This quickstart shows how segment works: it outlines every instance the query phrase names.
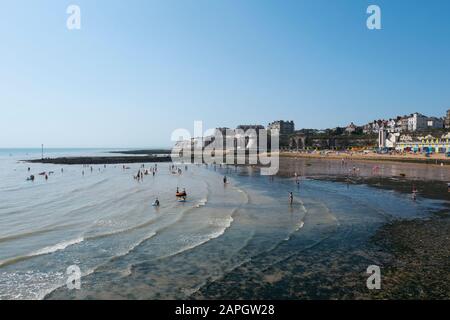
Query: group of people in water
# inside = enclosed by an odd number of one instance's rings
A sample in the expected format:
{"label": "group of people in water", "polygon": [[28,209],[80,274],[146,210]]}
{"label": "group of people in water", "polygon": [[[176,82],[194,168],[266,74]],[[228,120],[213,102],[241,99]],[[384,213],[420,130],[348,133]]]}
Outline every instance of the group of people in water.
{"label": "group of people in water", "polygon": [[[156,164],[149,168],[145,168],[145,164],[142,164],[136,175],[133,176],[136,181],[143,181],[144,176],[150,175],[155,176],[158,171],[158,165]],[[177,166],[173,164],[168,167],[171,174],[181,175],[183,172],[188,170],[188,165]],[[178,202],[185,202],[187,198],[187,193],[185,188],[181,192],[178,186],[175,195]],[[413,183],[411,196],[413,200],[417,199],[418,190]],[[48,180],[50,175],[54,174],[53,170],[48,172],[42,172],[37,175],[43,176],[45,180]],[[300,175],[296,172],[294,172],[294,180],[297,187],[300,188]],[[294,195],[292,191],[289,191],[288,196],[288,203],[293,206],[294,200]],[[348,171],[354,175],[359,174],[359,169],[354,166]],[[380,171],[380,166],[375,166],[371,169],[374,174]],[[33,181],[37,178],[32,173],[27,179],[27,181]],[[158,207],[160,206],[160,202],[157,197],[152,205]],[[92,174],[94,169],[93,166],[87,165],[83,165],[83,168],[89,168]],[[226,175],[223,175],[223,181],[224,185],[228,184],[228,179]],[[342,166],[347,168],[347,161],[342,158]],[[347,175],[346,181],[348,188],[350,183],[350,175]],[[123,165],[123,170],[128,170],[132,168]],[[82,175],[84,176],[86,170],[82,169]],[[448,191],[450,194],[450,183],[448,183]],[[61,173],[64,173],[64,169],[61,167]],[[28,167],[28,172],[30,172],[32,168]],[[216,165],[214,165],[214,169],[216,169]],[[273,178],[271,175],[271,179],[273,182]],[[106,168],[106,163],[103,167]]]}
{"label": "group of people in water", "polygon": [[[186,202],[187,197],[187,193],[185,187],[181,192],[179,186],[178,188],[177,186],[175,195],[178,202]],[[170,165],[172,166],[169,166],[169,171],[173,174],[177,174],[181,175],[183,171],[181,168],[174,165]],[[158,198],[156,198],[152,205],[156,207],[160,207],[160,202]],[[223,177],[223,181],[224,185],[228,184],[228,179],[226,175]],[[187,164],[184,168],[185,171],[189,170],[188,169]]]}
{"label": "group of people in water", "polygon": [[[45,180],[48,180],[50,175],[54,174],[54,171],[51,171],[47,172],[42,172],[37,175],[43,176]],[[26,180],[28,181],[32,181],[32,183],[35,179],[35,175],[31,174]],[[28,172],[32,171],[31,170],[30,166],[29,168],[28,166]]]}
{"label": "group of people in water", "polygon": [[[88,168],[89,168],[91,173],[93,173],[94,169],[93,166],[87,165],[88,164],[84,165],[83,164],[83,168]],[[86,175],[85,174],[85,173],[84,169],[82,171],[82,176]],[[103,165],[104,169],[106,169],[106,164]],[[99,173],[101,170],[99,167],[98,169]],[[61,169],[62,171],[63,173],[63,169]]]}
{"label": "group of people in water", "polygon": [[[49,171],[47,172],[46,171],[38,173],[39,176],[43,176],[46,181],[50,179],[48,178],[56,172],[52,171]],[[82,166],[83,168],[82,172],[81,173],[83,177],[85,174],[85,168],[90,170],[91,172],[91,174],[94,170],[93,166],[87,165],[86,164]],[[36,178],[37,177],[33,174],[32,174],[25,180],[34,182]],[[31,172],[31,167],[28,167],[26,171]],[[61,168],[61,174],[64,174],[64,168]],[[103,167],[106,168],[106,164],[104,164]],[[99,167],[98,169],[99,173],[101,170]]]}
{"label": "group of people in water", "polygon": [[177,187],[176,192],[176,197],[179,202],[185,202],[187,197],[186,189],[183,188],[183,191],[180,192],[179,189],[179,187]]}
{"label": "group of people in water", "polygon": [[[157,171],[157,164],[154,164],[156,165],[149,170],[144,170],[146,171],[142,172],[139,170],[138,174],[135,178],[139,180],[139,179],[143,179],[143,175],[146,175],[151,173],[154,177]],[[180,191],[178,186],[175,195],[178,202],[185,202],[187,197],[187,194],[186,189],[183,188],[183,191]],[[173,174],[181,175],[183,172],[182,168],[174,165],[173,164],[169,166],[169,171],[172,175]],[[158,208],[161,204],[158,197],[156,198],[152,205],[153,206]],[[185,165],[183,170],[187,171],[188,169],[187,165]],[[144,165],[142,165],[142,168],[144,168]]]}
{"label": "group of people in water", "polygon": [[[187,193],[185,188],[184,187],[182,192],[181,190],[180,192],[179,187],[177,187],[175,196],[176,196],[177,201],[181,202],[185,202],[187,197]],[[156,198],[152,205],[156,207],[158,207],[160,206],[160,202],[158,198]]]}
{"label": "group of people in water", "polygon": [[[154,177],[158,171],[157,164],[156,164],[152,167],[150,169],[146,169],[144,164],[142,164],[140,169],[139,169],[137,173],[134,177],[134,179],[138,181],[138,182],[143,181],[144,177],[151,174]],[[126,170],[125,166],[124,165],[124,170]]]}
{"label": "group of people in water", "polygon": [[[183,171],[182,167],[174,166],[176,165],[173,165],[169,166],[169,172],[174,175],[180,175],[184,172]],[[188,167],[186,164],[184,167],[184,171],[188,171]]]}

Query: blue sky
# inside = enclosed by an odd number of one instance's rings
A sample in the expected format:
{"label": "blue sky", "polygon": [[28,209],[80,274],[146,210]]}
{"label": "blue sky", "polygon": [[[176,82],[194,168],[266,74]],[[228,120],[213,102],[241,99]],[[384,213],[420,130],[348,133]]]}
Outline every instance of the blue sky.
{"label": "blue sky", "polygon": [[[276,119],[295,120],[297,128],[322,128],[347,125],[350,121],[360,124],[376,119],[419,111],[431,115],[442,116],[450,106],[450,1],[362,0],[281,0],[144,0],[116,1],[107,0],[35,1],[11,0],[2,2],[0,13],[0,147],[39,147],[42,142],[49,147],[162,147],[170,145],[170,133],[177,128],[193,129],[193,120],[203,120],[206,128],[251,123],[265,124]],[[382,30],[371,31],[366,28],[366,8],[371,4],[380,5],[382,13]],[[69,31],[66,27],[66,9],[72,3],[81,7],[81,30]]]}

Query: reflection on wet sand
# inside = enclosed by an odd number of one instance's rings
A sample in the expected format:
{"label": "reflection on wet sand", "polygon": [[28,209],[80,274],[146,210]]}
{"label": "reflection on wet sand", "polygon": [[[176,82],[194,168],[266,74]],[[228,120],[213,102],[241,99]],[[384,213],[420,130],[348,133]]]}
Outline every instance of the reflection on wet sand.
{"label": "reflection on wet sand", "polygon": [[317,159],[293,158],[281,157],[279,175],[284,176],[293,176],[296,171],[302,175],[313,177],[316,176],[338,176],[355,175],[363,177],[402,177],[410,179],[434,180],[443,181],[450,181],[450,169],[446,166],[442,166],[412,163],[390,162],[370,161],[366,161],[347,159],[342,160],[334,159]]}

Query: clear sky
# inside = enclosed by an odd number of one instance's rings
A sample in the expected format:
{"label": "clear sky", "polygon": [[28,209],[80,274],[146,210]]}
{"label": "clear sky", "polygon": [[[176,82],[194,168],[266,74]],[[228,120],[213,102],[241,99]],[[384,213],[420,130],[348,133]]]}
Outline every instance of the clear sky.
{"label": "clear sky", "polygon": [[[352,121],[358,124],[417,111],[429,115],[443,116],[446,109],[450,108],[450,1],[394,0],[321,0],[269,0],[69,0],[4,0],[0,6],[0,147],[39,147],[42,142],[49,147],[169,147],[171,132],[177,128],[193,129],[193,120],[204,120],[205,127],[228,126],[251,123],[265,124],[276,119],[294,120],[297,128],[321,128],[343,126]],[[369,4],[380,5],[382,14],[382,30],[368,30],[366,26],[366,10]],[[81,30],[69,31],[66,27],[66,9],[72,3],[81,7]]]}

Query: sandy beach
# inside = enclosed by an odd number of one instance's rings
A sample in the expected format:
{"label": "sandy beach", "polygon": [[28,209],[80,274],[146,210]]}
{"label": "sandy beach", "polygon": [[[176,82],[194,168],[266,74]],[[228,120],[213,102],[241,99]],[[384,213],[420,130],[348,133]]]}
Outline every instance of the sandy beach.
{"label": "sandy beach", "polygon": [[390,162],[413,163],[420,163],[434,165],[450,165],[450,159],[444,154],[438,153],[432,154],[428,157],[423,154],[405,153],[380,154],[372,152],[367,153],[361,152],[345,152],[333,151],[297,152],[281,152],[280,157],[294,158],[317,159],[323,159],[340,160],[344,159],[349,160],[354,160],[378,162]]}
{"label": "sandy beach", "polygon": [[386,160],[382,157],[378,158],[369,156],[349,156],[345,157],[301,154],[302,155],[290,155],[282,154],[280,157],[280,167],[279,174],[282,176],[294,176],[295,172],[300,175],[311,176],[349,176],[372,177],[393,177],[411,179],[436,180],[446,182],[450,182],[450,168],[446,165],[439,165],[416,162],[406,162],[400,161]]}

